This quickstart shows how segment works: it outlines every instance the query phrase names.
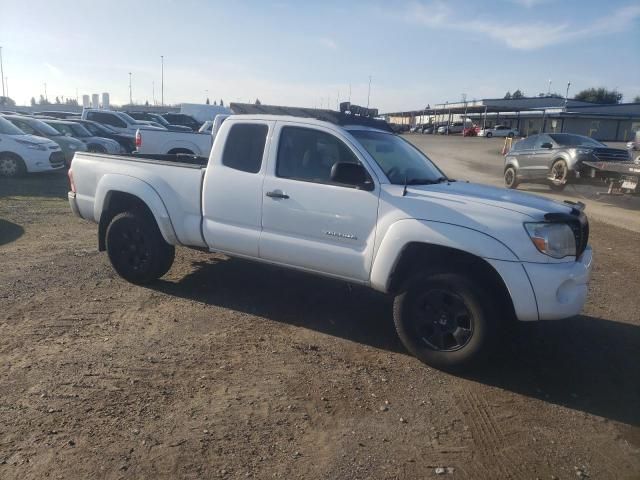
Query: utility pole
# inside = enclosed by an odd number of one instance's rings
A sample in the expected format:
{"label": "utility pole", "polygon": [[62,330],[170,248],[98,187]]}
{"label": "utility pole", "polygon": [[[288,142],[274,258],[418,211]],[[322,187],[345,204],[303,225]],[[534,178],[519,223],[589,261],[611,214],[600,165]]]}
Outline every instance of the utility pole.
{"label": "utility pole", "polygon": [[5,79],[3,71],[2,51],[2,47],[0,45],[0,77],[2,77],[2,94],[3,96],[7,96],[9,95],[5,95]]}
{"label": "utility pole", "polygon": [[367,104],[367,108],[369,108],[370,100],[371,83],[372,77],[373,76],[369,75],[369,82],[368,91]]}
{"label": "utility pole", "polygon": [[564,107],[565,109],[566,110],[568,102],[568,96],[569,90],[571,83],[572,82],[568,82],[567,85],[567,87],[565,97]]}
{"label": "utility pole", "polygon": [[550,96],[551,88],[552,81],[550,78],[548,81],[548,96]]}
{"label": "utility pole", "polygon": [[129,104],[132,105],[132,73],[130,72],[128,73],[129,77],[129,94],[130,99]]}
{"label": "utility pole", "polygon": [[161,55],[161,105],[164,106],[164,57],[165,56]]}

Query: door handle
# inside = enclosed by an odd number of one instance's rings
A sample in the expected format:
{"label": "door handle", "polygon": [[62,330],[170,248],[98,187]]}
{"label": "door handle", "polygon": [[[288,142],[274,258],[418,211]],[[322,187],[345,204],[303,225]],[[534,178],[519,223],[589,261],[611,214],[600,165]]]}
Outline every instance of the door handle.
{"label": "door handle", "polygon": [[288,199],[290,198],[289,195],[286,194],[280,191],[271,191],[266,193],[266,196],[272,198],[284,199]]}

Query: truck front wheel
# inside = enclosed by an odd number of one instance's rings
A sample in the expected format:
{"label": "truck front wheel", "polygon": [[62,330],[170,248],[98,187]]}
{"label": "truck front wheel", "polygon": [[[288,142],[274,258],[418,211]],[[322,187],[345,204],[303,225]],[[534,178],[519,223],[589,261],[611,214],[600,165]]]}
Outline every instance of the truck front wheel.
{"label": "truck front wheel", "polygon": [[468,276],[456,273],[438,273],[413,278],[407,285],[403,292],[396,296],[394,303],[394,320],[397,332],[405,347],[420,360],[428,365],[442,370],[457,371],[464,370],[481,363],[486,359],[495,341],[497,332],[496,324],[497,320],[492,312],[490,299]]}
{"label": "truck front wheel", "polygon": [[114,269],[122,277],[133,284],[145,284],[160,278],[169,270],[173,262],[176,249],[165,241],[153,217],[145,211],[136,210],[121,213],[115,216],[110,222],[106,232],[106,247],[109,258]]}

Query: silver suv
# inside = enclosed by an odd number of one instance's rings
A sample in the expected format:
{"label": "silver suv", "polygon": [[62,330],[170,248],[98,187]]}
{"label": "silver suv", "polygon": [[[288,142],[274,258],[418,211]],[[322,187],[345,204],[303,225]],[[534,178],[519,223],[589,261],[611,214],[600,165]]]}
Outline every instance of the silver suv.
{"label": "silver suv", "polygon": [[624,161],[629,159],[628,151],[621,149],[609,148],[605,144],[586,136],[565,133],[555,134],[535,134],[516,143],[505,157],[504,179],[506,188],[516,188],[522,182],[543,183],[548,183],[553,190],[561,191],[570,182],[581,177],[582,161]]}

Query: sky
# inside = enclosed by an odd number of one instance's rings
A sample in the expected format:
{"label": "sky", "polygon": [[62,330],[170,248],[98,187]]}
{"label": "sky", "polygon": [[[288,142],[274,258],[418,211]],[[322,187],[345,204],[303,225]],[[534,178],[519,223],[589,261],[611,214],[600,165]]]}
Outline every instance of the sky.
{"label": "sky", "polygon": [[46,82],[48,99],[109,91],[113,105],[129,102],[129,71],[131,75],[133,102],[161,102],[161,54],[164,58],[164,101],[169,104],[185,102],[203,103],[205,99],[248,102],[258,98],[264,104],[333,108],[350,97],[352,103],[366,106],[371,76],[370,106],[384,112],[417,109],[438,103],[485,98],[502,98],[507,91],[521,90],[529,96],[549,90],[563,94],[571,81],[570,96],[587,87],[617,88],[628,102],[640,93],[640,2],[636,0],[479,0],[350,1],[150,0],[55,0],[0,0],[0,42],[10,98],[23,105],[43,93]]}

